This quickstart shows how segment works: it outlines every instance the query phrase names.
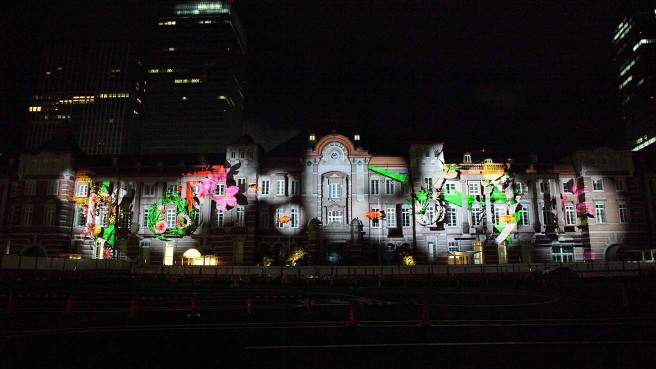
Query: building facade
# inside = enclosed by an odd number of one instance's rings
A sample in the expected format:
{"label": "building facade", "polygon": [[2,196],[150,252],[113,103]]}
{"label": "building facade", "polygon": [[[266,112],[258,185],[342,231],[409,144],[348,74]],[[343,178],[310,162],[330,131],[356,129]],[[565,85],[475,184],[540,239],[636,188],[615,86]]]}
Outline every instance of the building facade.
{"label": "building facade", "polygon": [[656,68],[656,17],[654,4],[650,2],[627,2],[624,8],[623,17],[615,31],[612,42],[615,53],[614,59],[618,75],[618,86],[623,112],[623,118],[627,134],[628,146],[635,151],[647,149],[653,151],[656,140],[656,122],[654,117],[656,112],[656,100],[654,100],[656,89],[653,78]]}
{"label": "building facade", "polygon": [[186,156],[84,156],[69,147],[46,145],[39,149],[23,153],[18,163],[9,168],[3,186],[2,240],[8,253],[93,258],[122,258],[145,264],[214,263],[251,265],[272,263],[345,264],[398,264],[410,257],[419,264],[442,263],[469,264],[627,260],[653,260],[642,180],[634,175],[631,152],[608,149],[575,152],[566,162],[554,164],[524,163],[463,153],[459,160],[447,162],[442,142],[409,144],[406,157],[372,155],[357,139],[334,133],[319,137],[309,135],[306,149],[291,157],[271,157],[247,135],[227,146],[225,154]]}
{"label": "building facade", "polygon": [[246,40],[232,1],[160,1],[158,9],[158,15],[147,55],[147,64],[145,117],[141,130],[141,152],[145,154],[162,154],[170,152],[187,153],[214,153],[225,152],[225,145],[234,142],[242,131],[243,106],[244,60],[246,49]]}
{"label": "building facade", "polygon": [[48,43],[43,47],[40,72],[32,95],[28,112],[25,147],[28,150],[36,148],[52,139],[58,129],[66,125],[73,125],[78,146],[86,153],[92,155],[125,155],[137,152],[137,129],[141,114],[143,85],[141,81],[140,64],[129,43],[116,41],[72,42],[61,41]]}

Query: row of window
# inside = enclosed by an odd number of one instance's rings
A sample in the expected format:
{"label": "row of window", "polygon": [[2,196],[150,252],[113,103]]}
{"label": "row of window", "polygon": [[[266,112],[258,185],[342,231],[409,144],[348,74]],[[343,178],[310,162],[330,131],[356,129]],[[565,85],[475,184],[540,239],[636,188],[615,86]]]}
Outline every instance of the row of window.
{"label": "row of window", "polygon": [[[286,195],[286,188],[285,184],[286,180],[282,179],[277,179],[279,180],[275,180],[275,196],[282,196]],[[260,183],[259,193],[262,195],[271,195],[271,180],[267,179],[263,179]],[[298,192],[297,186],[297,182],[294,180],[289,180],[289,195],[294,195]]]}

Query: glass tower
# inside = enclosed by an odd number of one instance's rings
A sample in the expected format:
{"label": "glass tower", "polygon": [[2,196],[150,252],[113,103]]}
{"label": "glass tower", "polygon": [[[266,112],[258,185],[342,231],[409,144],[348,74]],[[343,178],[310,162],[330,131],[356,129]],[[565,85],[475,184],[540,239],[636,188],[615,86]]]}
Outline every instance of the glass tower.
{"label": "glass tower", "polygon": [[232,1],[162,1],[158,9],[158,15],[147,60],[145,112],[141,133],[141,153],[146,154],[173,153],[216,153],[225,152],[225,145],[236,141],[242,131],[243,107],[242,84],[246,44],[242,29],[235,13]]}
{"label": "glass tower", "polygon": [[654,79],[656,70],[656,5],[648,6],[646,1],[644,4],[627,6],[624,11],[624,16],[614,32],[612,41],[615,53],[614,58],[617,68],[617,85],[623,109],[623,119],[625,124],[628,144],[633,151],[648,150],[654,150],[656,146],[656,83]]}

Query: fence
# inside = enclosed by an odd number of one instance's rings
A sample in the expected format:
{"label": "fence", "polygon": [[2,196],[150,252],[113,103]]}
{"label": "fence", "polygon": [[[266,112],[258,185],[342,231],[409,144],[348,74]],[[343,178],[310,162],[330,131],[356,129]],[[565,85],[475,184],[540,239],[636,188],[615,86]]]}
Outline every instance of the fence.
{"label": "fence", "polygon": [[29,272],[35,275],[112,275],[129,275],[147,277],[196,277],[212,279],[233,280],[249,278],[284,278],[289,280],[302,279],[332,280],[349,279],[367,280],[388,279],[409,279],[451,277],[455,276],[476,278],[514,274],[540,274],[564,267],[582,277],[607,276],[636,276],[653,272],[656,265],[651,262],[586,262],[564,263],[541,263],[462,265],[372,266],[301,266],[293,267],[269,266],[230,266],[138,265],[122,260],[90,259],[72,259],[2,255],[0,259],[0,270],[6,275],[17,272]]}

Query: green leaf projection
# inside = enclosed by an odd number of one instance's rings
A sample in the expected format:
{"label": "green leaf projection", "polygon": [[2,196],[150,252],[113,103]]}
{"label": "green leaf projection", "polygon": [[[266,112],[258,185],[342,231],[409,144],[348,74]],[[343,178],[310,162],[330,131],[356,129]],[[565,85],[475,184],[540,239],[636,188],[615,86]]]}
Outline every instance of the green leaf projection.
{"label": "green leaf projection", "polygon": [[196,212],[194,204],[195,200],[181,197],[179,190],[168,189],[159,202],[154,203],[149,207],[147,221],[148,227],[159,240],[168,240],[167,236],[184,236],[190,231],[195,223]]}
{"label": "green leaf projection", "polygon": [[399,173],[387,170],[376,166],[370,165],[368,165],[368,169],[372,171],[380,174],[386,177],[393,179],[402,183],[406,183],[407,181],[407,175],[402,173]]}

